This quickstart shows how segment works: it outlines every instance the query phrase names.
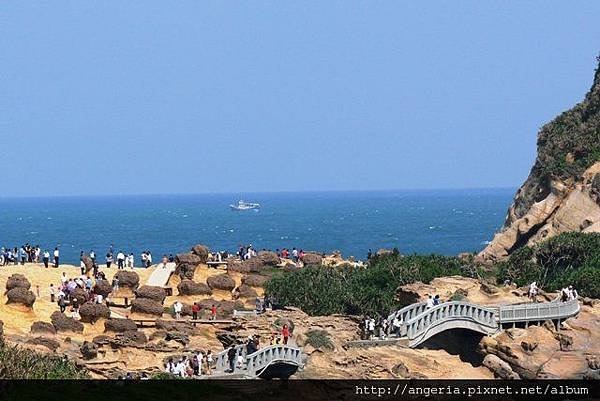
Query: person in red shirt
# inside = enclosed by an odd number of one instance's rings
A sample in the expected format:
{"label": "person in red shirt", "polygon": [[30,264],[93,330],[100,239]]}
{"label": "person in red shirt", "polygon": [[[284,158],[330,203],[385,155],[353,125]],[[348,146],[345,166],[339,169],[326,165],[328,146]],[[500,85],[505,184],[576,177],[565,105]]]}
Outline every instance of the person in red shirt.
{"label": "person in red shirt", "polygon": [[284,324],[281,331],[281,334],[283,338],[283,344],[286,345],[287,345],[289,336],[290,336],[290,332],[288,327],[287,324]]}
{"label": "person in red shirt", "polygon": [[211,318],[212,320],[216,320],[216,316],[217,312],[216,306],[213,304],[211,308]]}
{"label": "person in red shirt", "polygon": [[195,302],[194,301],[192,308],[192,316],[193,320],[197,320],[198,318],[198,314],[200,310],[200,309],[199,305]]}

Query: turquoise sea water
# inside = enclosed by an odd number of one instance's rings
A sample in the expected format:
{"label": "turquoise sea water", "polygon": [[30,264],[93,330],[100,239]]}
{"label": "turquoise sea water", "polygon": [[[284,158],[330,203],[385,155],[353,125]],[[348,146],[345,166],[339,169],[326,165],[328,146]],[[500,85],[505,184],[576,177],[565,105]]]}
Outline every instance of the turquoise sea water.
{"label": "turquoise sea water", "polygon": [[480,250],[502,224],[515,189],[487,189],[483,190],[397,191],[381,192],[340,192],[247,194],[244,200],[262,203],[261,211],[233,212],[227,205],[237,202],[239,195],[218,194],[108,197],[0,198],[0,245],[13,247],[27,242],[51,249],[58,245],[61,249],[61,257],[64,262],[78,263],[80,249],[88,252],[93,249],[102,256],[112,243],[116,251],[135,252],[138,262],[140,253],[148,248],[157,261],[160,255],[185,251],[197,243],[207,244],[213,249],[235,251],[240,244],[253,244],[256,249],[297,248],[327,252],[339,249],[345,255],[364,259],[369,248],[373,249],[398,247],[403,253],[429,253],[456,254],[460,252]]}

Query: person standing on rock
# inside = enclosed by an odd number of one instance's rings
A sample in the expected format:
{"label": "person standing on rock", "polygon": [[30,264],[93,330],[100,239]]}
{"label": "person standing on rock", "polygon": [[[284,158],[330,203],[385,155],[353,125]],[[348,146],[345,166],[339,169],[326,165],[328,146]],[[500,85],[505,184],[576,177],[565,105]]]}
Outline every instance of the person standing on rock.
{"label": "person standing on rock", "polygon": [[43,253],[43,258],[42,258],[45,268],[48,268],[49,266],[49,262],[50,254],[46,249]]}
{"label": "person standing on rock", "polygon": [[95,250],[91,250],[89,254],[89,256],[91,260],[92,264],[96,264],[96,255],[94,251]]}
{"label": "person standing on rock", "polygon": [[60,255],[58,247],[55,247],[54,254],[54,267],[57,268],[59,267],[59,257]]}
{"label": "person standing on rock", "polygon": [[286,345],[288,344],[289,337],[290,335],[290,331],[287,324],[284,324],[281,331],[281,334],[283,338],[283,344]]}
{"label": "person standing on rock", "polygon": [[134,267],[134,255],[135,254],[131,253],[130,254],[127,258],[127,267],[131,268],[132,270]]}
{"label": "person standing on rock", "polygon": [[50,299],[51,303],[54,303],[55,301],[55,289],[53,284],[51,282],[49,289],[50,295]]}
{"label": "person standing on rock", "polygon": [[66,305],[65,296],[63,292],[63,296],[59,294],[58,301],[58,305],[61,313],[64,313],[66,309]]}
{"label": "person standing on rock", "polygon": [[124,268],[125,256],[123,252],[121,251],[119,251],[117,255],[117,265],[119,270],[123,270]]}
{"label": "person standing on rock", "polygon": [[216,320],[217,313],[217,309],[215,305],[213,304],[211,307],[211,320]]}
{"label": "person standing on rock", "polygon": [[176,301],[173,306],[175,314],[175,319],[181,319],[181,313],[183,306],[181,302],[180,301]]}
{"label": "person standing on rock", "polygon": [[113,254],[110,252],[106,254],[106,267],[109,268],[110,268],[113,261]]}
{"label": "person standing on rock", "polygon": [[192,306],[192,318],[193,320],[197,320],[198,318],[198,314],[200,310],[200,308],[196,301],[194,302]]}
{"label": "person standing on rock", "polygon": [[168,261],[168,259],[167,255],[163,255],[162,260],[162,268],[165,269],[166,269]]}

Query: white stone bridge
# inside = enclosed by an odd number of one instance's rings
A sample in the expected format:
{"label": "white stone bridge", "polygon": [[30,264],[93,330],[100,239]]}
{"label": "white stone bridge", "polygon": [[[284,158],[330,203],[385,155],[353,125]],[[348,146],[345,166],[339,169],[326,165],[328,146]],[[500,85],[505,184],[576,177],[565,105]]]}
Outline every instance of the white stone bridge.
{"label": "white stone bridge", "polygon": [[578,314],[581,308],[577,300],[562,302],[556,300],[551,302],[493,306],[485,306],[459,301],[446,302],[428,309],[425,303],[412,304],[393,313],[387,318],[388,327],[392,327],[393,320],[397,317],[402,322],[399,333],[390,335],[388,340],[368,340],[351,342],[350,346],[364,346],[402,342],[412,348],[416,347],[437,334],[452,329],[466,329],[486,335],[494,335],[507,328],[519,325],[541,324],[546,321],[552,321],[559,325],[563,321]]}

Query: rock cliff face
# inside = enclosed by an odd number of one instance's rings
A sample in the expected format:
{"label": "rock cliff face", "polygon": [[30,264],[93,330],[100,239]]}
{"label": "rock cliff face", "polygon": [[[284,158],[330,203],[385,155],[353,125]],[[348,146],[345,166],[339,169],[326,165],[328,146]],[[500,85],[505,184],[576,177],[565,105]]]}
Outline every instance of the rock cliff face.
{"label": "rock cliff face", "polygon": [[494,239],[479,255],[481,259],[490,261],[501,260],[520,247],[533,244],[566,231],[600,232],[600,65],[596,70],[592,87],[582,102],[557,117],[541,129],[538,135],[538,154],[534,165],[527,179],[517,192],[508,212],[504,226]]}

